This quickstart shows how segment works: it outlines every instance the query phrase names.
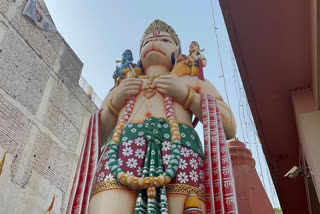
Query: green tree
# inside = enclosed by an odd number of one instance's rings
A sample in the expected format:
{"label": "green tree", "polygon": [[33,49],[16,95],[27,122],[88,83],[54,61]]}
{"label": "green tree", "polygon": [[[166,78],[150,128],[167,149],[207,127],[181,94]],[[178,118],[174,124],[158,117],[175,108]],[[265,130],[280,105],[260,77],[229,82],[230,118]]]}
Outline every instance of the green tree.
{"label": "green tree", "polygon": [[275,214],[283,214],[282,210],[280,209],[282,208],[274,208],[275,212]]}

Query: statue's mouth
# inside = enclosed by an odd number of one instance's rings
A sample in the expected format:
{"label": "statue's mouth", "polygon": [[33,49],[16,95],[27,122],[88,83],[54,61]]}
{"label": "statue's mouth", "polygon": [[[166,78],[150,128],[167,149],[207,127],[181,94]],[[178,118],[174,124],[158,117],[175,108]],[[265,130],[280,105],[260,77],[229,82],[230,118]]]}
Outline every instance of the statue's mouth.
{"label": "statue's mouth", "polygon": [[146,57],[146,55],[153,51],[158,52],[165,56],[167,56],[160,50],[158,50],[153,48],[149,50],[144,54],[144,57]]}

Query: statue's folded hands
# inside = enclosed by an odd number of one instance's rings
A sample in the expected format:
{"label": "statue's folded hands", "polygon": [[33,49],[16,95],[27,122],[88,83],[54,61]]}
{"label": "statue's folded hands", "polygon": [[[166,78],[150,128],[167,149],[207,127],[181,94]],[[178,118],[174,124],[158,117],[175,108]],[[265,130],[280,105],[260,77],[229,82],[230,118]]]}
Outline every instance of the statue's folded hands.
{"label": "statue's folded hands", "polygon": [[141,88],[143,82],[139,79],[135,78],[127,78],[129,79],[124,79],[119,85],[113,89],[114,91],[112,99],[112,104],[116,109],[120,111],[125,105],[127,100],[130,96],[134,96],[138,94],[140,92]]}
{"label": "statue's folded hands", "polygon": [[176,101],[183,105],[187,99],[188,93],[188,88],[185,81],[177,76],[173,74],[169,74],[167,75],[163,75],[158,78],[154,81],[154,85],[156,86],[157,90],[161,92],[162,94],[167,95],[171,97]]}

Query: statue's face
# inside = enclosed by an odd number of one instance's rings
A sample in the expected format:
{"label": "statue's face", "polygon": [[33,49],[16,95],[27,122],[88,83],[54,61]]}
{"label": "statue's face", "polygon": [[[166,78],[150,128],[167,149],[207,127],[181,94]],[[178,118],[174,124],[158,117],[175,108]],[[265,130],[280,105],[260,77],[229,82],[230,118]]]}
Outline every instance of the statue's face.
{"label": "statue's face", "polygon": [[176,51],[177,46],[172,38],[168,33],[164,32],[160,32],[159,36],[156,39],[151,32],[142,43],[140,55],[141,61],[145,69],[146,69],[150,66],[155,65],[159,65],[164,66],[170,69],[172,68],[171,57],[172,53]]}
{"label": "statue's face", "polygon": [[199,50],[199,46],[196,42],[192,42],[190,45],[189,50],[190,53],[194,52],[198,52]]}
{"label": "statue's face", "polygon": [[127,61],[131,62],[132,60],[132,56],[130,52],[129,51],[125,51],[122,55],[122,60],[123,62]]}

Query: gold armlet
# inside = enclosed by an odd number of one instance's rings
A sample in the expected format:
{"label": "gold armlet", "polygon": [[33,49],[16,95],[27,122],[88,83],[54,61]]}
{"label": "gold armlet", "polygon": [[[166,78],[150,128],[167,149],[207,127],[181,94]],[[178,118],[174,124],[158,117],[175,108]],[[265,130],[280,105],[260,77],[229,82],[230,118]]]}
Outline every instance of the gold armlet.
{"label": "gold armlet", "polygon": [[189,88],[188,95],[187,99],[184,105],[184,108],[187,109],[189,108],[193,101],[194,97],[194,90],[191,88]]}
{"label": "gold armlet", "polygon": [[113,114],[116,116],[120,115],[119,114],[119,112],[113,107],[111,103],[112,101],[112,99],[108,100],[108,104],[107,102],[108,108],[112,113]]}
{"label": "gold armlet", "polygon": [[224,102],[223,98],[220,96],[214,98],[217,100],[219,100]]}

